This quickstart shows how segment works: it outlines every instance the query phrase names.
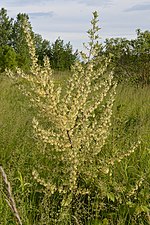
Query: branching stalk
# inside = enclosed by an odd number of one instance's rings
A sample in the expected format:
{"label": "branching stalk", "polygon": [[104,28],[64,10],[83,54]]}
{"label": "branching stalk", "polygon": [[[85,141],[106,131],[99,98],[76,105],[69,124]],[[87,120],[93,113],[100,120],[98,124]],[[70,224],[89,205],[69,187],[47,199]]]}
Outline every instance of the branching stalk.
{"label": "branching stalk", "polygon": [[13,197],[11,188],[10,183],[7,178],[7,176],[2,166],[0,166],[0,170],[4,183],[7,193],[7,197],[6,201],[14,215],[17,221],[20,225],[22,225],[22,223],[17,209],[16,206],[15,202]]}

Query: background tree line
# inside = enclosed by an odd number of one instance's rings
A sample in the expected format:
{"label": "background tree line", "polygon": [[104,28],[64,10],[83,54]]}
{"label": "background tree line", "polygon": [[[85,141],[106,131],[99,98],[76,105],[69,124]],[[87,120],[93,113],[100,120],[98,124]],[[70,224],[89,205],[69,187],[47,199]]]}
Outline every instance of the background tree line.
{"label": "background tree line", "polygon": [[115,69],[115,76],[120,83],[122,81],[126,82],[130,81],[132,83],[137,84],[148,85],[150,82],[150,31],[147,30],[143,32],[139,29],[138,28],[136,32],[137,36],[134,40],[128,40],[124,38],[115,38],[106,39],[103,54],[106,55],[111,54],[112,60],[112,64],[114,65]]}
{"label": "background tree line", "polygon": [[[30,67],[30,61],[29,50],[27,45],[25,36],[23,30],[23,22],[25,19],[29,22],[29,17],[27,14],[19,13],[15,20],[11,18],[7,15],[7,10],[1,7],[0,14],[0,69],[2,73],[6,68],[15,69],[17,65],[18,67],[24,70],[28,70]],[[31,24],[30,25],[30,30],[35,41],[37,56],[38,56],[39,64],[43,65],[43,59],[46,54],[50,59],[52,68],[58,70],[69,70],[71,66],[77,58],[77,51],[73,53],[73,48],[69,41],[66,45],[59,37],[55,42],[51,44],[48,40],[43,39],[42,36],[33,32]]]}
{"label": "background tree line", "polygon": [[[101,49],[99,54],[103,57],[107,56],[111,56],[111,61],[112,65],[115,69],[115,78],[120,82],[125,82],[135,84],[149,85],[150,81],[150,31],[146,31],[142,32],[139,28],[136,32],[137,35],[135,39],[130,40],[123,38],[114,38],[106,39],[105,42],[101,45]],[[14,69],[18,66],[24,70],[28,70],[30,66],[30,60],[28,47],[25,38],[23,31],[23,22],[25,18],[29,21],[29,16],[26,14],[19,13],[15,20],[11,18],[7,15],[7,10],[1,7],[0,14],[0,69],[2,72],[7,68]],[[64,41],[59,38],[53,43],[51,43],[47,40],[43,39],[41,35],[33,32],[31,24],[30,25],[30,29],[35,41],[37,56],[38,56],[39,64],[43,65],[43,59],[46,54],[49,58],[51,63],[51,67],[56,70],[70,70],[71,66],[75,61],[78,57],[78,51],[74,52],[72,46],[69,41],[66,45]]]}

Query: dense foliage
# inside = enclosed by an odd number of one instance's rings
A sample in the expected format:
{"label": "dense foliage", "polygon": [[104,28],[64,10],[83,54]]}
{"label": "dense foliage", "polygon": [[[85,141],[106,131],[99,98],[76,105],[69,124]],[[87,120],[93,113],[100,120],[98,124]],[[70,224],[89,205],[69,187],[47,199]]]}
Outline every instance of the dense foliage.
{"label": "dense foliage", "polygon": [[[3,8],[0,11],[0,67],[0,71],[3,72],[6,68],[15,69],[16,66],[24,70],[24,71],[28,71],[30,67],[31,63],[29,54],[29,50],[26,42],[25,37],[23,30],[23,21],[26,19],[29,23],[29,17],[27,14],[19,13],[16,18],[16,20],[11,19],[7,15],[7,10]],[[64,41],[59,38],[52,44],[48,41],[42,38],[42,36],[33,32],[32,28],[30,22],[30,31],[34,40],[36,47],[36,52],[40,65],[43,65],[43,61],[45,54],[50,58],[52,68],[58,70],[69,70],[77,58],[77,52],[74,52],[72,46],[69,42],[64,45]]]}
{"label": "dense foliage", "polygon": [[106,39],[105,44],[105,49],[104,54],[108,55],[111,54],[112,56],[112,62],[115,67],[115,75],[118,81],[122,81],[126,82],[130,81],[133,84],[140,84],[145,85],[150,84],[150,32],[148,31],[142,32],[141,30],[137,30],[137,38],[134,40],[128,40],[124,38],[116,38]]}

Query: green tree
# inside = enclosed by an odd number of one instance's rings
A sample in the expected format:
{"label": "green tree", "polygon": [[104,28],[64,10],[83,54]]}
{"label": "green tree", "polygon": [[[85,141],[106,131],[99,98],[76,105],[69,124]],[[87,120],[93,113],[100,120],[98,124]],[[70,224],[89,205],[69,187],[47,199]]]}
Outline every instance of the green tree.
{"label": "green tree", "polygon": [[123,38],[111,38],[105,40],[105,54],[106,56],[111,55],[112,60],[111,62],[115,68],[115,76],[119,82],[124,81],[126,81],[126,79],[131,78],[131,69],[129,65],[130,59],[130,49],[129,42],[127,39]]}
{"label": "green tree", "polygon": [[29,50],[28,46],[26,42],[26,38],[25,35],[23,31],[23,25],[25,20],[27,20],[29,24],[29,29],[32,35],[32,37],[34,36],[31,25],[29,22],[29,18],[27,14],[23,14],[19,13],[17,16],[15,23],[14,21],[13,34],[13,47],[17,54],[17,57],[18,67],[22,68],[24,70],[28,70],[30,67],[31,60],[30,59]]}
{"label": "green tree", "polygon": [[12,46],[12,35],[13,23],[13,19],[8,17],[7,12],[7,10],[3,8],[1,8],[0,13],[0,69],[2,72],[7,68],[14,69],[14,68],[16,65],[16,56],[15,52],[11,46]]}
{"label": "green tree", "polygon": [[46,55],[50,57],[51,58],[50,56],[52,55],[50,54],[51,52],[50,42],[49,41],[45,39],[43,40],[42,36],[39,34],[35,34],[35,44],[36,52],[38,59],[39,64],[43,65],[44,59],[44,58]]}
{"label": "green tree", "polygon": [[150,50],[149,52],[150,46],[150,32],[148,31],[142,32],[139,30],[137,30],[137,38],[132,40],[128,40],[124,38],[116,38],[106,39],[105,44],[105,48],[104,55],[109,56],[107,55],[111,54],[113,67],[114,65],[115,67],[115,76],[119,82],[121,81],[126,82],[130,82],[135,84],[139,84],[146,85],[150,83]]}
{"label": "green tree", "polygon": [[73,49],[69,41],[67,44],[64,44],[64,41],[59,38],[52,44],[51,49],[51,51],[49,55],[49,57],[51,62],[52,68],[56,69],[57,70],[69,70],[77,58],[77,53],[73,53]]}
{"label": "green tree", "polygon": [[15,70],[16,66],[17,66],[16,55],[15,51],[14,50],[11,46],[5,45],[6,46],[2,45],[4,46],[0,47],[0,68],[1,72],[4,72],[6,68],[8,69]]}
{"label": "green tree", "polygon": [[78,53],[77,49],[73,54],[73,48],[70,42],[68,42],[64,47],[64,67],[66,70],[70,70],[71,68],[71,67],[77,59],[78,57]]}
{"label": "green tree", "polygon": [[11,20],[7,15],[7,10],[3,8],[1,8],[0,13],[0,46],[11,45],[12,43],[12,33],[13,25],[13,21],[12,17]]}
{"label": "green tree", "polygon": [[136,39],[131,41],[130,44],[132,48],[132,54],[134,63],[133,67],[135,72],[137,75],[137,81],[143,84],[143,85],[147,85],[150,84],[150,31],[146,31],[142,32],[139,28],[137,31],[137,37]]}
{"label": "green tree", "polygon": [[51,56],[52,58],[50,60],[53,68],[57,69],[58,70],[64,70],[64,44],[63,39],[62,41],[59,37],[52,45],[51,52]]}

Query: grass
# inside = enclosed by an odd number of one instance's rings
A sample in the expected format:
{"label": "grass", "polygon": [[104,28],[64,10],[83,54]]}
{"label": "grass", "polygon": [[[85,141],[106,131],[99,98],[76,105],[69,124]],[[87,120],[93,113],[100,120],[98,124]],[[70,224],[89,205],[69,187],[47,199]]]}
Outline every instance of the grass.
{"label": "grass", "polygon": [[[112,119],[112,127],[108,142],[105,147],[107,151],[108,156],[117,154],[123,148],[125,152],[129,150],[130,146],[140,138],[142,143],[135,151],[130,158],[127,157],[119,163],[115,163],[115,168],[112,172],[112,179],[109,180],[107,188],[108,192],[107,198],[103,200],[102,205],[97,207],[101,209],[101,221],[95,219],[89,220],[88,225],[113,224],[123,225],[128,224],[141,224],[145,225],[150,224],[150,207],[149,203],[150,195],[150,162],[149,158],[150,154],[150,91],[149,87],[137,88],[130,86],[122,86],[120,85],[117,90],[117,94],[114,106],[114,113]],[[8,78],[3,73],[0,77],[0,162],[5,170],[10,182],[12,186],[13,194],[24,225],[51,224],[48,220],[49,216],[48,207],[48,198],[44,197],[42,187],[34,181],[31,175],[33,169],[44,164],[44,158],[39,158],[38,148],[32,132],[32,119],[36,113],[30,105],[28,100],[18,89],[17,85]],[[10,209],[5,200],[6,196],[6,191],[3,184],[2,178],[0,178],[0,224],[6,225],[11,224],[16,224],[15,219]],[[56,84],[62,84],[65,90],[66,81],[70,75],[65,73],[60,74],[54,73]],[[76,224],[80,224],[77,219]],[[55,196],[57,202],[57,196]],[[83,224],[87,224],[85,221]]]}

